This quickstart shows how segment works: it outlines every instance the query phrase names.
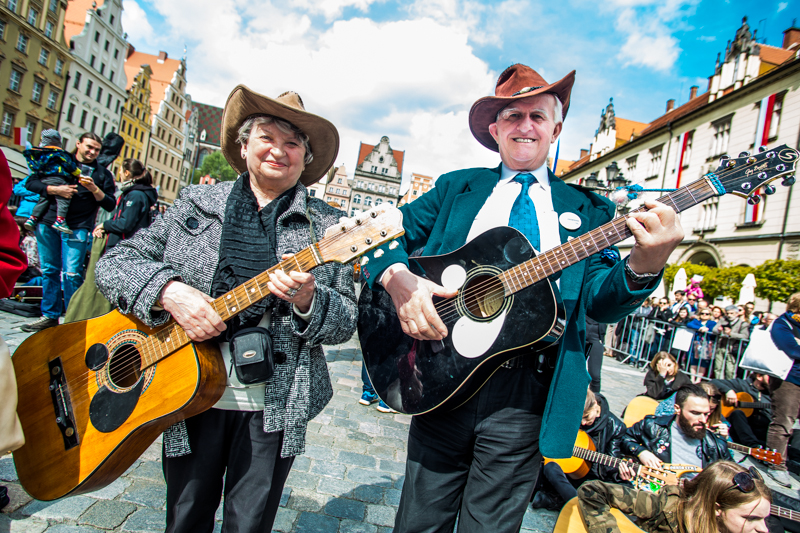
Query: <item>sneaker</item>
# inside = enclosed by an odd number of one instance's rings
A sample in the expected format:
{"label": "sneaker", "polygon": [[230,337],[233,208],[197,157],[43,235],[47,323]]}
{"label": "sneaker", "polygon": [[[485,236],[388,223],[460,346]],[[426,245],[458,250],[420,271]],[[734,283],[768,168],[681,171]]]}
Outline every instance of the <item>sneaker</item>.
{"label": "sneaker", "polygon": [[388,406],[383,400],[380,400],[380,401],[376,409],[380,412],[385,413],[397,413],[397,411]]}
{"label": "sneaker", "polygon": [[74,232],[67,226],[66,222],[58,221],[56,221],[52,226],[52,228],[63,233],[70,234]]}
{"label": "sneaker", "polygon": [[532,501],[531,506],[534,509],[544,509],[554,511],[559,511],[564,506],[558,500],[560,499],[540,489],[536,493]]}
{"label": "sneaker", "polygon": [[37,220],[35,217],[31,216],[23,224],[24,228],[30,231],[34,231]]}
{"label": "sneaker", "polygon": [[379,397],[374,392],[364,391],[359,401],[360,404],[368,406],[375,402],[379,400]]}
{"label": "sneaker", "polygon": [[45,317],[44,316],[36,321],[29,324],[24,325],[20,327],[21,330],[27,332],[34,332],[41,331],[48,328],[56,326],[59,324],[58,320],[56,319]]}
{"label": "sneaker", "polygon": [[789,474],[786,470],[782,470],[768,469],[767,472],[768,476],[772,478],[775,482],[782,486],[787,488],[791,488],[792,480]]}
{"label": "sneaker", "polygon": [[3,486],[0,486],[0,509],[4,508],[4,507],[10,503],[10,499],[7,493],[7,487]]}

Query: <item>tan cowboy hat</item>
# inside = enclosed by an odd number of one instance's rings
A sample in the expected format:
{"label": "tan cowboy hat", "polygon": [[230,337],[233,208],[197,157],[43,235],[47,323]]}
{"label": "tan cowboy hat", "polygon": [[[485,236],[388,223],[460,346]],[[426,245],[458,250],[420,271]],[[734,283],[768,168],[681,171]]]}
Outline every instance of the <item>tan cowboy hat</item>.
{"label": "tan cowboy hat", "polygon": [[307,112],[299,95],[290,91],[284,93],[274,99],[254,92],[243,85],[237,85],[230,94],[223,111],[221,149],[227,160],[240,174],[246,171],[246,162],[242,159],[240,146],[237,142],[239,128],[248,117],[258,114],[271,115],[285,120],[296,126],[308,136],[313,158],[312,162],[306,166],[299,179],[303,185],[308,186],[320,180],[334,164],[339,148],[339,136],[336,127],[326,119]]}
{"label": "tan cowboy hat", "polygon": [[562,105],[562,120],[566,117],[570,102],[570,96],[575,77],[574,70],[556,83],[549,84],[534,70],[527,66],[520,64],[514,64],[506,69],[499,77],[496,85],[495,96],[487,96],[476,101],[471,108],[469,116],[469,123],[471,131],[476,139],[483,145],[493,151],[499,151],[497,143],[491,135],[488,129],[489,125],[496,122],[497,113],[514,101],[546,93],[554,94],[560,101]]}

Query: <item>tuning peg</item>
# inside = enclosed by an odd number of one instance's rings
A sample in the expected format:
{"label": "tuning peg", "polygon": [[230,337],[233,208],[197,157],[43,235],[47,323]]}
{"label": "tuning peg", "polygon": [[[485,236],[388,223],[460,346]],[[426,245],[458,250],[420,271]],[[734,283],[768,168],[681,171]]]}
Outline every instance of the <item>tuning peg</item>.
{"label": "tuning peg", "polygon": [[782,181],[782,185],[785,186],[791,186],[796,182],[796,178],[794,176],[790,176],[788,177],[787,177]]}
{"label": "tuning peg", "polygon": [[751,205],[757,205],[759,202],[760,204],[761,199],[759,196],[752,196],[748,198],[747,202]]}
{"label": "tuning peg", "polygon": [[767,147],[763,145],[759,147],[759,153],[765,152],[767,149]]}
{"label": "tuning peg", "polygon": [[740,152],[739,156],[738,156],[739,158],[746,157],[750,156],[750,152],[746,151],[742,151],[744,152]]}
{"label": "tuning peg", "polygon": [[771,195],[775,193],[776,191],[776,187],[772,185],[766,185],[768,186],[764,187],[764,193],[767,195]]}

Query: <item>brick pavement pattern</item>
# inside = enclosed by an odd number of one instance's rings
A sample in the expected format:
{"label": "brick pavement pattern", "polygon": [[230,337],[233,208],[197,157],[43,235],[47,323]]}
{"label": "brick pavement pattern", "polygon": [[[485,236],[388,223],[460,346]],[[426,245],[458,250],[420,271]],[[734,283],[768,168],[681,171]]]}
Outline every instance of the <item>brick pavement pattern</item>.
{"label": "brick pavement pattern", "polygon": [[[411,416],[399,414],[381,414],[375,408],[377,404],[368,407],[358,404],[361,393],[361,353],[356,337],[341,345],[324,347],[335,394],[331,402],[308,426],[306,453],[296,459],[288,479],[273,531],[284,533],[387,533],[391,531],[403,483],[407,435]],[[85,533],[118,532],[145,533],[163,531],[165,527],[165,486],[161,466],[161,444],[159,438],[121,477],[103,489],[89,494],[64,498],[53,502],[33,501],[19,485],[11,455],[0,457],[0,484],[8,486],[11,502],[0,514],[0,530],[18,533]],[[643,374],[606,357],[603,372],[604,392],[614,412],[619,414],[630,399],[643,391]],[[32,320],[0,311],[0,332],[12,351],[30,334],[19,331],[18,327]],[[529,508],[524,518],[521,531],[525,533],[551,532],[558,514]],[[216,531],[220,530],[222,516],[221,507],[217,513]]]}

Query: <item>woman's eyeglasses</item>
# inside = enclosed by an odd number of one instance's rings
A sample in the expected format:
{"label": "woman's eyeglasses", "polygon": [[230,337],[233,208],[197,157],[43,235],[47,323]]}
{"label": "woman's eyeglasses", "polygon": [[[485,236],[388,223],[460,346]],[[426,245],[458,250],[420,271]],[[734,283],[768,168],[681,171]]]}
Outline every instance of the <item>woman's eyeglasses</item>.
{"label": "woman's eyeglasses", "polygon": [[763,478],[756,468],[752,467],[749,467],[748,471],[735,474],[733,478],[733,484],[730,488],[737,488],[744,493],[751,493],[755,488],[756,480],[763,482]]}

